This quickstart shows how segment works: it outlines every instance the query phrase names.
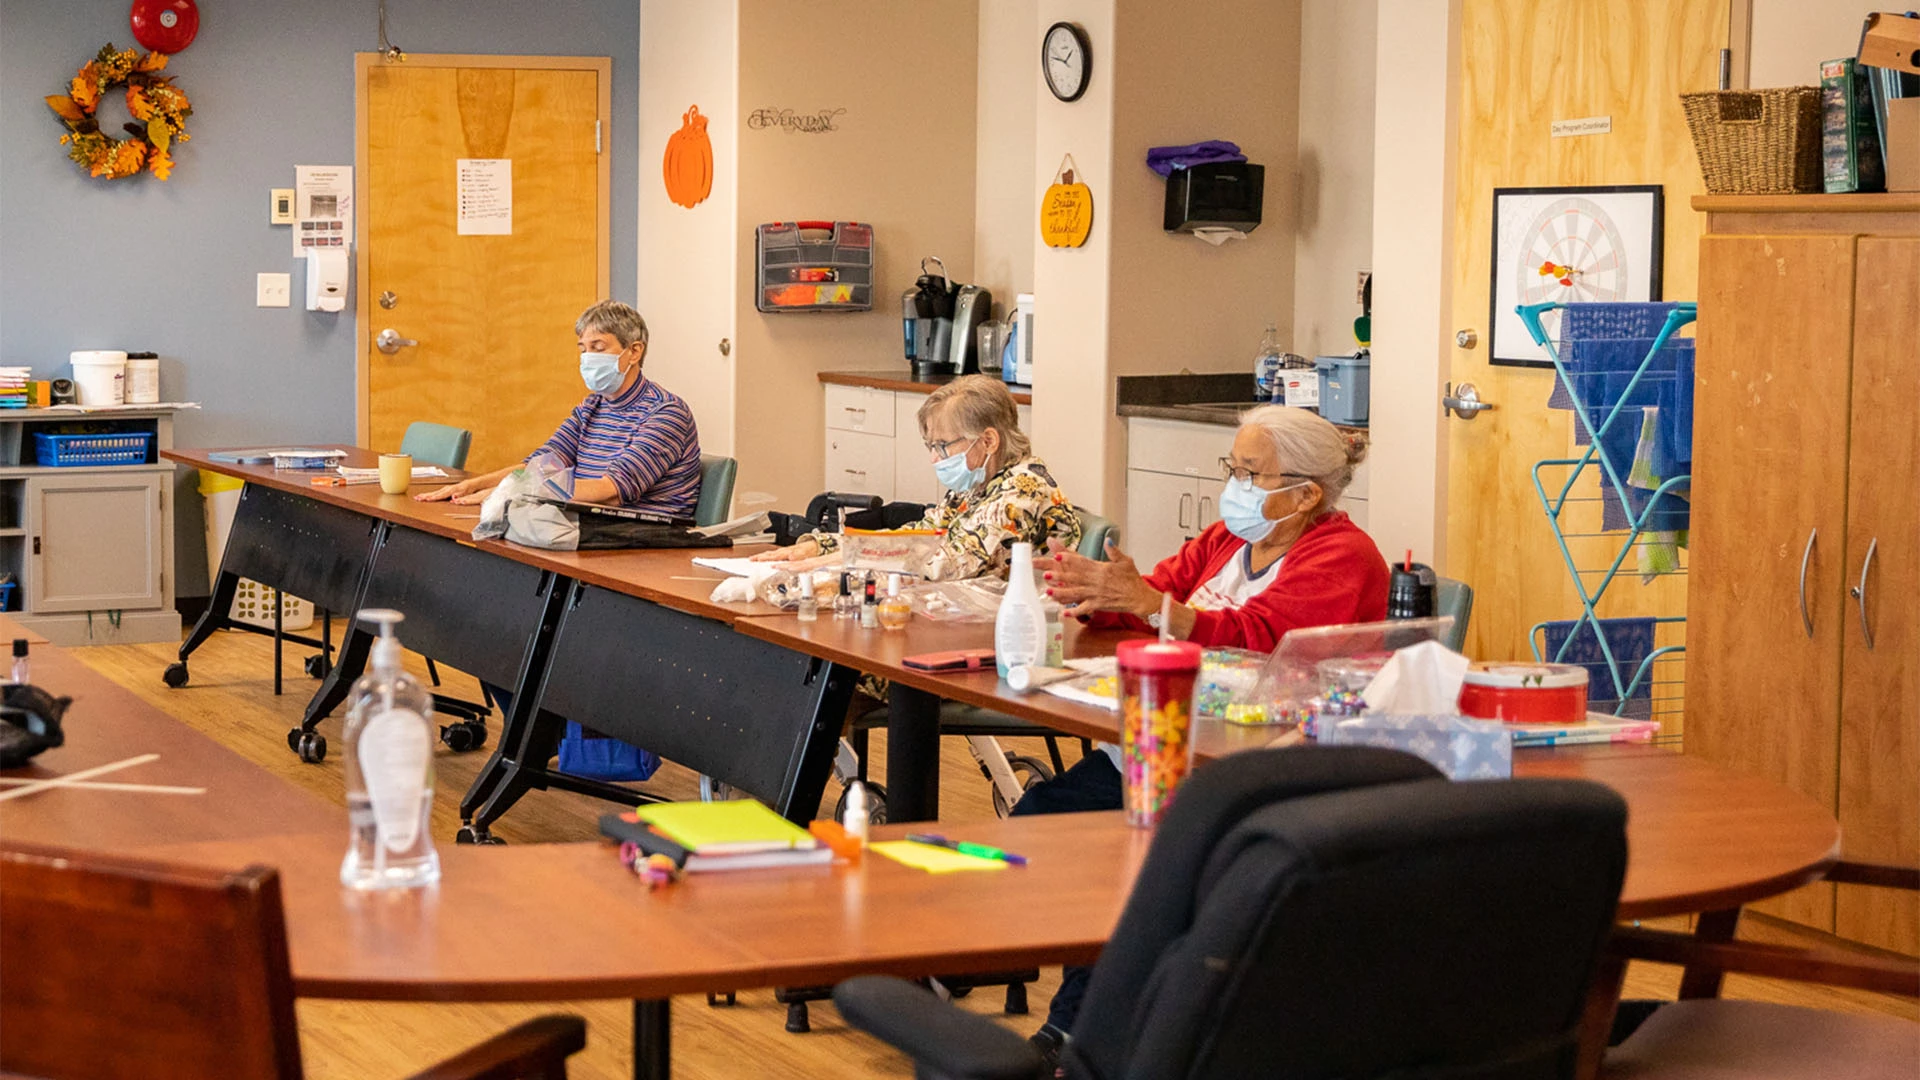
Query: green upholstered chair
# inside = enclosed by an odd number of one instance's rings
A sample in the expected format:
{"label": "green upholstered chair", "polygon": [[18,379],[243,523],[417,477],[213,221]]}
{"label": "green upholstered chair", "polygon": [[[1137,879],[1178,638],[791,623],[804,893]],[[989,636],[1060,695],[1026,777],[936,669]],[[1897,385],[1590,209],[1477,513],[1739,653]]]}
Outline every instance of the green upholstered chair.
{"label": "green upholstered chair", "polygon": [[729,519],[737,468],[737,461],[731,457],[703,454],[701,458],[701,490],[694,516],[696,526],[708,526],[721,523]]}
{"label": "green upholstered chair", "polygon": [[1105,541],[1110,535],[1117,543],[1119,539],[1117,527],[1110,519],[1076,507],[1075,512],[1080,522],[1082,537],[1077,550],[1083,556],[1094,560],[1105,561]]}
{"label": "green upholstered chair", "polygon": [[1435,616],[1452,615],[1454,622],[1442,644],[1457,652],[1463,652],[1473,604],[1473,589],[1465,583],[1454,579],[1440,578],[1437,584],[1435,602]]}
{"label": "green upholstered chair", "polygon": [[411,455],[417,463],[451,469],[461,469],[465,467],[471,443],[471,432],[466,429],[425,421],[416,421],[409,424],[398,452]]}

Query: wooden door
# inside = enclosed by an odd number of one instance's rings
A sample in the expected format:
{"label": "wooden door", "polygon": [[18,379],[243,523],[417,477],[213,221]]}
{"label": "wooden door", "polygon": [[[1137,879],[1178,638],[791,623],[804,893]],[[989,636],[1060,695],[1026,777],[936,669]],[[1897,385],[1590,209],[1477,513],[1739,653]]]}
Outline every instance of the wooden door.
{"label": "wooden door", "polygon": [[[1726,41],[1726,0],[1602,0],[1549,4],[1528,0],[1463,0],[1453,229],[1452,325],[1442,330],[1475,329],[1476,345],[1452,350],[1451,379],[1472,384],[1495,409],[1471,421],[1448,419],[1447,560],[1442,572],[1475,588],[1476,602],[1466,652],[1484,660],[1529,656],[1528,632],[1537,622],[1578,617],[1579,599],[1529,478],[1535,461],[1569,456],[1573,443],[1572,413],[1546,409],[1554,375],[1548,370],[1492,365],[1488,359],[1493,188],[1660,183],[1665,194],[1664,297],[1693,299],[1699,220],[1686,204],[1703,187],[1678,95],[1716,86],[1718,49]],[[1645,587],[1629,577],[1616,583],[1600,610],[1603,616],[1678,615],[1684,608],[1684,579],[1669,576]],[[1605,566],[1625,535],[1570,540],[1580,567]],[[1571,138],[1550,137],[1554,119],[1609,116],[1611,133]],[[1598,502],[1573,503],[1572,533],[1598,533]],[[1597,485],[1587,480],[1577,496],[1597,495]],[[1663,633],[1661,644],[1679,643]]]}
{"label": "wooden door", "polygon": [[[359,240],[357,307],[360,340],[360,443],[372,449],[395,450],[408,423],[425,419],[470,429],[474,435],[468,468],[484,472],[518,460],[544,440],[585,393],[576,371],[575,318],[609,289],[609,60],[595,58],[410,56],[400,65],[363,53],[357,57]],[[510,234],[461,234],[459,164],[464,159],[507,159],[511,196]],[[376,334],[387,328],[419,343],[389,355],[375,348]]]}
{"label": "wooden door", "polygon": [[169,474],[140,470],[78,472],[70,476],[56,475],[64,470],[48,470],[55,475],[30,478],[26,486],[30,540],[26,610],[34,614],[69,612],[155,609],[161,606],[167,539],[162,532],[162,480],[171,481]]}
{"label": "wooden door", "polygon": [[[1841,640],[1851,613],[1844,605],[1850,360],[1853,347],[1854,236],[1802,236],[1710,236],[1701,243],[1688,626],[1686,752],[1783,783],[1830,807],[1835,806],[1839,733]],[[1758,907],[1825,930],[1833,929],[1832,886],[1819,883]]]}
{"label": "wooden door", "polygon": [[[1858,243],[1853,340],[1852,408],[1847,495],[1847,534],[1840,618],[1843,647],[1838,810],[1848,857],[1913,866],[1920,863],[1920,613],[1913,602],[1920,593],[1920,423],[1920,363],[1916,363],[1915,343],[1920,341],[1920,238],[1862,238]],[[1837,892],[1835,930],[1843,937],[1910,954],[1920,954],[1920,898],[1909,892],[1841,885]]]}

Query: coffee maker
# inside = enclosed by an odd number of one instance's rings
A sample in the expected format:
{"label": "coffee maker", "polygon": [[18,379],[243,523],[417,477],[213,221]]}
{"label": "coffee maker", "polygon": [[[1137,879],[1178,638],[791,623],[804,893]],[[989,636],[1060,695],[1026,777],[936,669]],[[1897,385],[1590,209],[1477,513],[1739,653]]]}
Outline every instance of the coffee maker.
{"label": "coffee maker", "polygon": [[[978,286],[954,284],[939,257],[928,256],[921,261],[922,273],[902,297],[903,340],[906,357],[916,378],[967,374],[979,371],[975,329],[990,318],[991,292]],[[927,269],[930,262],[936,270]]]}

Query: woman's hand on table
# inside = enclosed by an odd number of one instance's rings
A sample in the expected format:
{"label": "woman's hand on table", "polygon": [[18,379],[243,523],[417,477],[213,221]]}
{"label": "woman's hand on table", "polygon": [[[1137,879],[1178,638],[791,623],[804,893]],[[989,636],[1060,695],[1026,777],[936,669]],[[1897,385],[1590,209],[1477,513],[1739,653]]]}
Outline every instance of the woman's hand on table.
{"label": "woman's hand on table", "polygon": [[1162,595],[1150,586],[1138,572],[1135,563],[1109,539],[1106,544],[1107,562],[1087,558],[1069,549],[1057,539],[1051,539],[1044,577],[1045,593],[1064,606],[1066,614],[1080,618],[1101,611],[1128,612],[1144,617],[1159,610]]}
{"label": "woman's hand on table", "polygon": [[413,496],[416,501],[428,502],[433,501],[450,501],[456,504],[467,505],[483,502],[491,486],[483,483],[482,478],[469,478],[469,479],[425,490]]}
{"label": "woman's hand on table", "polygon": [[791,546],[773,549],[751,556],[751,561],[760,562],[793,562],[812,558],[821,554],[819,543],[811,538],[804,538]]}

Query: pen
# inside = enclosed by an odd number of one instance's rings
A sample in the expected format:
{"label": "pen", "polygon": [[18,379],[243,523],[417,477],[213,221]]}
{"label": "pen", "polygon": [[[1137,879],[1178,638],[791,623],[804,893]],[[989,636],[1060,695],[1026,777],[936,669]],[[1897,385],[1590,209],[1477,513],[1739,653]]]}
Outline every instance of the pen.
{"label": "pen", "polygon": [[1028,860],[1023,856],[986,845],[968,842],[951,840],[943,836],[932,834],[908,834],[909,841],[953,850],[966,855],[1002,861],[1015,865],[1026,865]]}

